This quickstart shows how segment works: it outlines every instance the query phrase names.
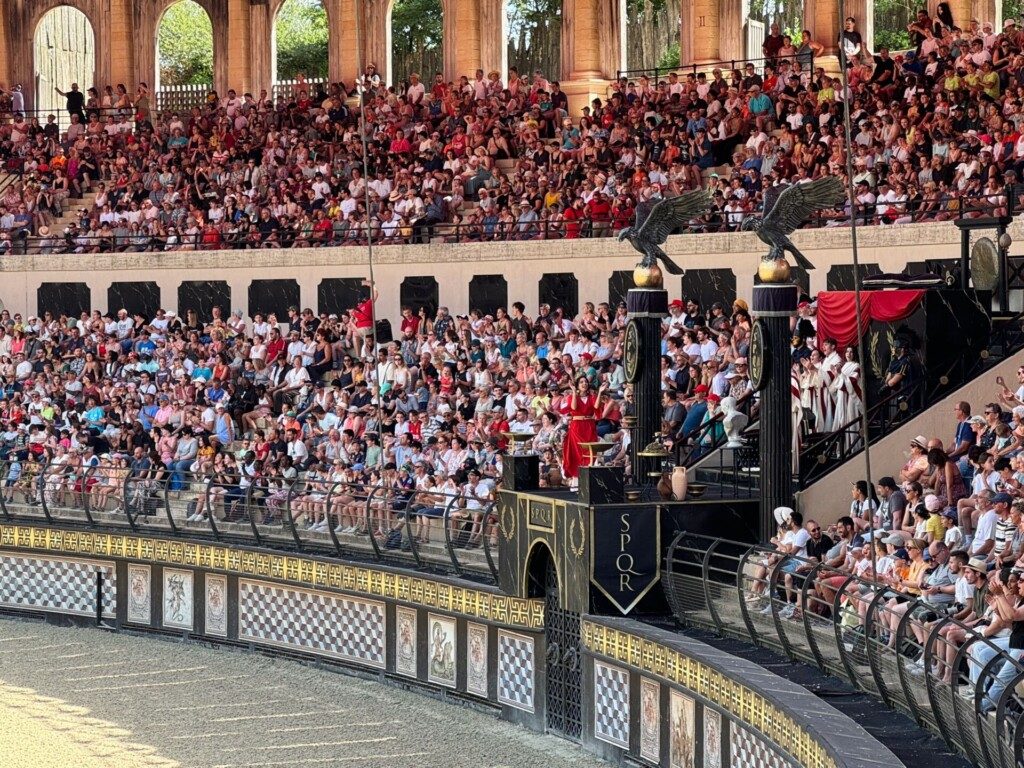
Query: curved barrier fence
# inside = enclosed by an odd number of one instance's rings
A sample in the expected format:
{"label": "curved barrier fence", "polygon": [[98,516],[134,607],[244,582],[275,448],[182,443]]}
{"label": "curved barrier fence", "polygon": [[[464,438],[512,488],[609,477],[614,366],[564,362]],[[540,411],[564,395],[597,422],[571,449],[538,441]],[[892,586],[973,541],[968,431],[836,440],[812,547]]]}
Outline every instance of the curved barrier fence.
{"label": "curved barrier fence", "polygon": [[[910,716],[976,765],[993,768],[1024,765],[1024,663],[1007,646],[1008,637],[988,636],[976,620],[942,607],[912,594],[898,592],[882,579],[874,580],[766,548],[681,532],[669,546],[665,571],[665,591],[675,616],[681,622],[760,645],[833,674]],[[974,600],[980,615],[989,601],[980,593]]]}
{"label": "curved barrier fence", "polygon": [[[853,721],[804,690],[762,668],[693,639],[627,619],[575,615],[581,627],[574,637],[558,628],[548,603],[557,603],[558,581],[549,584],[546,599],[510,597],[494,587],[443,576],[291,552],[269,551],[213,541],[181,539],[139,531],[93,531],[56,518],[50,525],[0,521],[0,611],[78,617],[78,622],[100,620],[109,627],[242,647],[360,670],[361,674],[491,708],[503,718],[537,731],[557,732],[619,765],[771,766],[778,768],[867,768],[901,763]],[[580,726],[572,736],[556,724],[569,718]],[[575,695],[566,696],[569,671]]]}
{"label": "curved barrier fence", "polygon": [[495,583],[497,579],[497,527],[493,500],[403,488],[393,484],[361,485],[307,475],[291,479],[209,469],[201,472],[162,468],[134,468],[125,459],[90,467],[70,461],[39,462],[0,462],[0,475],[5,481],[0,501],[0,516],[9,521],[31,521],[77,525],[95,529],[117,529],[323,554],[419,568]]}

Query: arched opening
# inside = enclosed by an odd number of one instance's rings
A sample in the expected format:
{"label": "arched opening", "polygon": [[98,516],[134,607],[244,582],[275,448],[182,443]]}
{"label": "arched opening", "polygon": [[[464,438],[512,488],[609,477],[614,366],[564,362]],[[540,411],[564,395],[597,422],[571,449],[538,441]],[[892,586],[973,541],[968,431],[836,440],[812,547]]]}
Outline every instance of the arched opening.
{"label": "arched opening", "polygon": [[207,94],[212,88],[214,55],[212,22],[206,10],[193,0],[178,0],[166,8],[159,21],[156,37],[156,99],[158,111],[177,110],[186,110],[204,101]]}
{"label": "arched opening", "polygon": [[[547,545],[542,542],[535,542],[528,555],[525,574],[526,582],[526,597],[540,599],[546,598],[549,586],[549,568],[554,568],[553,558]],[[557,572],[555,578],[557,590]]]}
{"label": "arched opening", "polygon": [[[751,0],[750,12],[746,18],[746,24],[762,25],[764,34],[768,34],[769,29],[773,24],[777,24],[780,32],[793,38],[794,45],[800,45],[800,33],[805,30],[804,17],[804,0]],[[762,54],[751,52],[750,55],[756,58]]]}
{"label": "arched opening", "polygon": [[[876,50],[882,47],[887,47],[894,51],[907,49],[911,47],[911,40],[907,25],[916,20],[918,9],[925,5],[905,0],[885,0],[874,5],[874,38],[872,50]],[[863,25],[858,18],[858,27],[864,35]]]}
{"label": "arched opening", "polygon": [[677,68],[680,64],[680,37],[682,0],[626,0],[625,32],[627,45],[626,66],[628,71]]}
{"label": "arched opening", "polygon": [[507,63],[509,69],[515,68],[522,79],[529,83],[534,72],[538,70],[549,80],[558,80],[561,76],[561,48],[562,0],[506,0],[507,48]]}
{"label": "arched opening", "polygon": [[36,77],[35,106],[37,110],[56,115],[62,128],[71,123],[68,109],[69,101],[62,93],[69,93],[75,88],[84,95],[86,90],[94,85],[95,71],[95,39],[92,24],[83,12],[71,6],[63,5],[50,10],[38,21],[33,38],[33,54]]}
{"label": "arched opening", "polygon": [[302,89],[312,96],[318,85],[326,85],[329,73],[329,19],[325,8],[321,0],[286,0],[280,6],[274,18],[272,41],[273,95],[275,100],[296,98]]}
{"label": "arched opening", "polygon": [[394,0],[391,6],[388,23],[390,38],[387,45],[391,52],[390,68],[387,79],[401,93],[405,93],[405,88],[398,89],[403,83],[407,84],[411,73],[419,73],[422,82],[428,85],[433,82],[434,73],[443,71],[443,10],[441,0]]}

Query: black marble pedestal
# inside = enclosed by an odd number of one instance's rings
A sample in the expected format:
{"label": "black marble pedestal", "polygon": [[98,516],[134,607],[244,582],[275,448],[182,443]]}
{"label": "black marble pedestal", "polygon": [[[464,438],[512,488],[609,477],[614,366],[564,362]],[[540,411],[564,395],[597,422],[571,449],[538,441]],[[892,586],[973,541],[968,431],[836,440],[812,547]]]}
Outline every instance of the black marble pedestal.
{"label": "black marble pedestal", "polygon": [[580,468],[579,485],[579,501],[584,504],[611,504],[624,502],[624,471],[622,467],[595,466],[585,466]]}
{"label": "black marble pedestal", "polygon": [[522,454],[520,455],[510,455],[503,457],[503,466],[502,483],[504,489],[512,491],[533,491],[539,489],[539,457],[535,454]]}
{"label": "black marble pedestal", "polygon": [[761,396],[761,405],[759,439],[760,469],[760,535],[762,542],[767,542],[775,531],[774,509],[780,506],[793,506],[793,429],[791,412],[792,400],[790,381],[791,355],[790,318],[796,313],[798,289],[796,285],[775,283],[754,286],[752,310],[763,330],[763,362],[765,383]]}

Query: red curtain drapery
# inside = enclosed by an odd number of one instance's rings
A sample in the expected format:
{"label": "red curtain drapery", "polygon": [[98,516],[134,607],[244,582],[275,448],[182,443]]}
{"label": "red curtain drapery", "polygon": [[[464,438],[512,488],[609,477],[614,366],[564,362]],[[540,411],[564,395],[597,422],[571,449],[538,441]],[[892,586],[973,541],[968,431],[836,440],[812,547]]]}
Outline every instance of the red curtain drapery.
{"label": "red curtain drapery", "polygon": [[858,337],[866,332],[871,321],[897,322],[907,318],[917,309],[924,297],[926,290],[869,291],[861,292],[861,327],[858,332],[856,320],[856,294],[852,291],[821,291],[817,297],[817,339],[819,346],[826,338],[835,338],[840,349],[856,344]]}

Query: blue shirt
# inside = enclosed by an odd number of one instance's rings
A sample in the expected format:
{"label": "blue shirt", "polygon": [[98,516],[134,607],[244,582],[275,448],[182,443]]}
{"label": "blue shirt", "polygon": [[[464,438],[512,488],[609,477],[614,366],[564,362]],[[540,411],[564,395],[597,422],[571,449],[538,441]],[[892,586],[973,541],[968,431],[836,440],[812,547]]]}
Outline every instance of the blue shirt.
{"label": "blue shirt", "polygon": [[684,436],[692,433],[700,427],[707,412],[707,404],[705,400],[704,402],[695,402],[688,411],[682,426],[682,433]]}

